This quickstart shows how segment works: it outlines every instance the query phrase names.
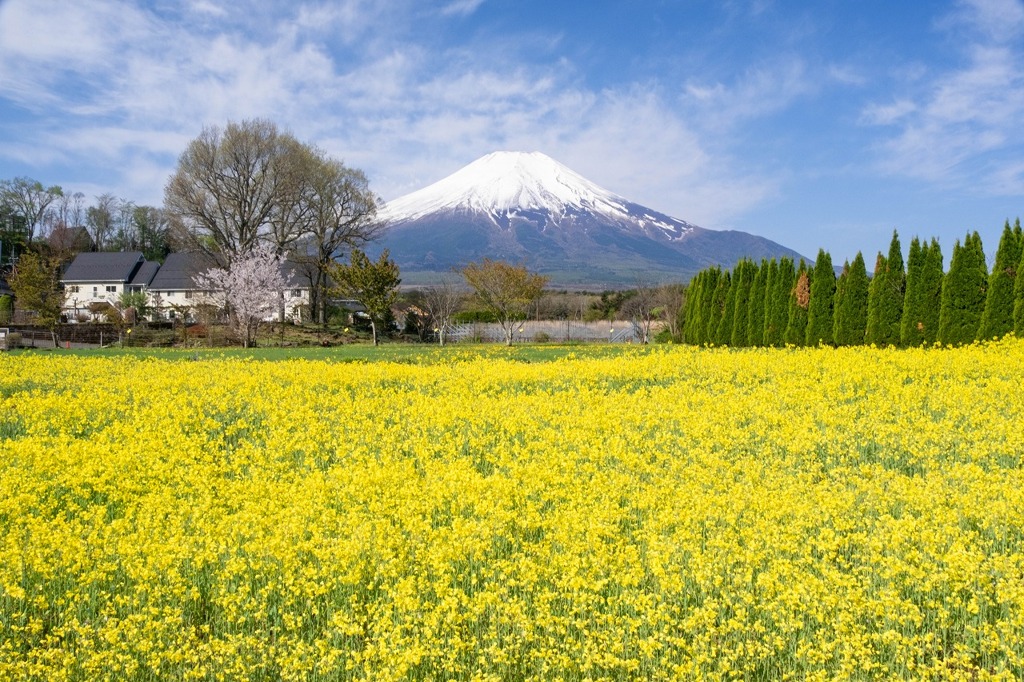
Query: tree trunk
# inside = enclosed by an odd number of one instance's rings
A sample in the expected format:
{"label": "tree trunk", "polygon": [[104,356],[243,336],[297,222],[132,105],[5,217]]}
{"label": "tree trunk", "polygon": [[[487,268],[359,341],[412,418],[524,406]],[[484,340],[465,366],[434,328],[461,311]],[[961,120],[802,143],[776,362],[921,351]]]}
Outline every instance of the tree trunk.
{"label": "tree trunk", "polygon": [[373,344],[376,348],[378,345],[377,331],[375,323],[371,318],[371,328]]}

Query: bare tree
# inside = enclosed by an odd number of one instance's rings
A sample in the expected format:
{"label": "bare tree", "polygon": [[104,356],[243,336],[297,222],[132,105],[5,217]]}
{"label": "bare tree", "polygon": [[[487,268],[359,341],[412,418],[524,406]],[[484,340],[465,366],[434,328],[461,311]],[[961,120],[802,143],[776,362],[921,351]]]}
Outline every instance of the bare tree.
{"label": "bare tree", "polygon": [[114,249],[121,251],[139,251],[139,239],[138,230],[134,218],[136,206],[133,202],[125,198],[121,198],[115,202],[116,209],[113,216],[114,220]]}
{"label": "bare tree", "polygon": [[308,164],[303,147],[291,135],[279,132],[275,124],[267,120],[255,119],[237,123],[231,122],[222,130],[218,127],[207,127],[188,146],[179,159],[178,167],[165,189],[165,208],[192,239],[192,245],[226,265],[248,254],[262,241],[273,243],[277,252],[297,234],[306,215],[301,196],[306,187],[301,176]]}
{"label": "bare tree", "polygon": [[461,272],[480,303],[495,316],[503,331],[506,345],[511,345],[514,331],[517,323],[525,318],[530,307],[541,295],[549,279],[545,276],[531,272],[524,266],[515,266],[502,261],[495,261],[485,258],[479,263],[471,263],[463,268]]}
{"label": "bare tree", "polygon": [[270,245],[254,245],[249,252],[237,255],[227,268],[213,268],[195,277],[196,289],[207,292],[208,301],[228,310],[233,329],[245,348],[255,345],[256,335],[261,324],[278,310],[286,282],[280,266],[280,260]]}
{"label": "bare tree", "polygon": [[116,217],[118,209],[118,201],[116,197],[108,192],[96,197],[96,204],[86,209],[86,225],[97,251],[105,250],[114,232]]}
{"label": "bare tree", "polygon": [[6,204],[14,212],[24,219],[27,243],[31,245],[37,229],[43,222],[50,205],[64,193],[60,186],[45,187],[38,181],[25,177],[17,177],[13,179],[0,181],[0,203]]}
{"label": "bare tree", "polygon": [[69,227],[77,228],[85,226],[85,194],[79,191],[70,194],[70,199],[66,215],[66,219]]}
{"label": "bare tree", "polygon": [[660,314],[660,318],[674,341],[681,341],[682,331],[682,312],[685,301],[686,287],[681,284],[666,284],[658,287],[656,294],[656,309]]}
{"label": "bare tree", "polygon": [[429,287],[423,293],[422,304],[424,310],[430,318],[430,323],[438,336],[439,345],[443,346],[445,342],[445,336],[455,314],[459,309],[464,298],[464,294],[451,279],[446,277],[438,284]]}
{"label": "bare tree", "polygon": [[326,302],[330,269],[343,250],[360,248],[379,234],[382,226],[376,219],[376,212],[381,202],[370,190],[364,173],[360,170],[348,168],[340,161],[328,158],[317,152],[314,167],[310,169],[307,199],[309,208],[308,227],[296,251],[295,259],[304,266],[312,286],[313,298],[311,302],[317,322],[323,326],[326,319]]}
{"label": "bare tree", "polygon": [[645,283],[639,282],[634,290],[633,294],[624,302],[620,311],[630,322],[638,339],[644,344],[649,343],[651,338],[651,328],[654,321],[660,314],[657,288]]}

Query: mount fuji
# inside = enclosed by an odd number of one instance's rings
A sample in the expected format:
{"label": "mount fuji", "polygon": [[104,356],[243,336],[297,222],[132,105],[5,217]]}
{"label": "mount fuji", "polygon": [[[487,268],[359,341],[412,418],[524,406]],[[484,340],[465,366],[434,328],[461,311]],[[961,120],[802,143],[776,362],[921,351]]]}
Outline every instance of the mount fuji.
{"label": "mount fuji", "polygon": [[556,286],[629,286],[641,281],[685,281],[701,269],[713,265],[731,267],[741,258],[801,257],[798,253],[769,240],[745,232],[708,230],[635,203],[602,188],[542,153],[492,152],[434,184],[387,203],[378,217],[388,226],[371,251],[374,256],[386,247],[399,267],[407,284],[430,283],[453,269],[486,257],[519,263],[550,276]]}

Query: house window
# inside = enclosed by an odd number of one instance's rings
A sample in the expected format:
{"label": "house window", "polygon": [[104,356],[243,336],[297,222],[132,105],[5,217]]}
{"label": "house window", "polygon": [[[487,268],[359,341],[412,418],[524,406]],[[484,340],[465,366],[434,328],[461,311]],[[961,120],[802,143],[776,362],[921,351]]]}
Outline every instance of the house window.
{"label": "house window", "polygon": [[297,298],[301,297],[301,290],[297,289],[293,290],[292,289],[291,295],[293,298]]}
{"label": "house window", "polygon": [[187,299],[191,299],[192,297],[193,292],[191,291],[187,291],[184,293],[184,297]]}
{"label": "house window", "polygon": [[106,291],[109,293],[115,293],[117,288],[116,285],[106,285]]}
{"label": "house window", "polygon": [[68,291],[71,293],[78,293],[79,291],[79,286],[77,285],[72,285],[68,287]]}
{"label": "house window", "polygon": [[169,291],[165,294],[168,296],[175,296],[177,292],[173,291]]}
{"label": "house window", "polygon": [[93,295],[94,297],[98,296],[98,287],[94,286],[93,289]]}

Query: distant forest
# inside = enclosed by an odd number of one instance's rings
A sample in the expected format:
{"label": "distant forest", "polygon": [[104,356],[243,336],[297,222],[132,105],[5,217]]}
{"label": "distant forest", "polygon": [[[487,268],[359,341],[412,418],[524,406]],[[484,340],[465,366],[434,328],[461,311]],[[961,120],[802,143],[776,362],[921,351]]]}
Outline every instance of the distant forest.
{"label": "distant forest", "polygon": [[60,186],[46,186],[31,178],[21,177],[0,181],[0,272],[6,269],[30,244],[48,251],[53,255],[69,259],[76,253],[84,251],[142,251],[147,260],[162,261],[173,248],[168,219],[163,208],[138,204],[131,200],[104,193],[89,203],[83,192],[65,193]]}

